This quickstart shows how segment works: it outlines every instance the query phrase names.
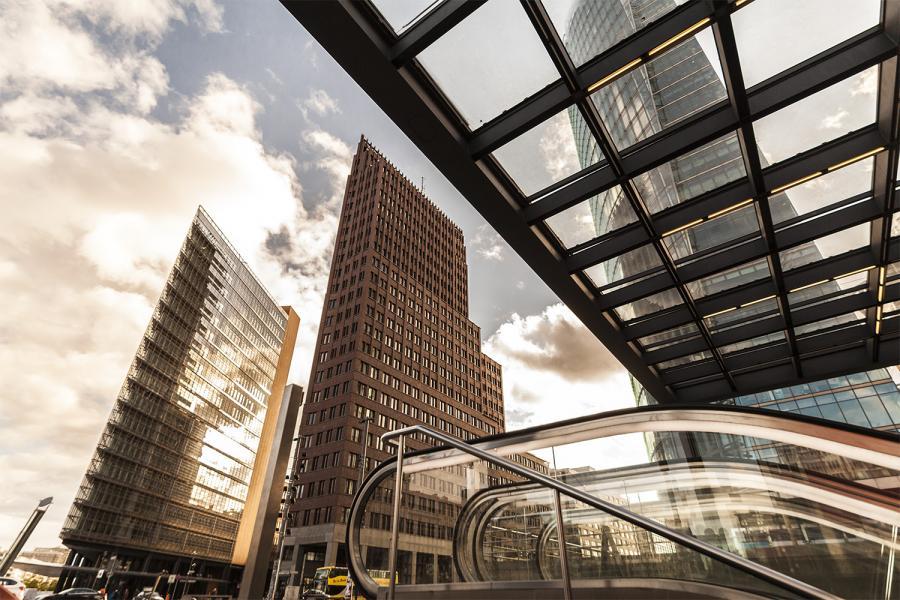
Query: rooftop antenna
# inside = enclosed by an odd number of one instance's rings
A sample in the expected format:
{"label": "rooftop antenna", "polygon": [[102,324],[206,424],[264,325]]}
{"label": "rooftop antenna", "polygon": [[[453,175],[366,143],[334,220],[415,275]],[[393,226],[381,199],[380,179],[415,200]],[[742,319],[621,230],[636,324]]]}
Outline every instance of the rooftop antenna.
{"label": "rooftop antenna", "polygon": [[424,195],[424,176],[422,176],[421,179],[421,183],[420,190],[423,195]]}

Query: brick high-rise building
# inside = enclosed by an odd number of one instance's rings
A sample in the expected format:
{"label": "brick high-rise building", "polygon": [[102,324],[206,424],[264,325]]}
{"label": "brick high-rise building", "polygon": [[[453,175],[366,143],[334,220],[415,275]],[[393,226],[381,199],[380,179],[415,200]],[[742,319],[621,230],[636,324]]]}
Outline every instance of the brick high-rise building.
{"label": "brick high-rise building", "polygon": [[[468,319],[467,265],[462,231],[365,139],[361,138],[346,185],[344,201],[300,431],[307,443],[297,462],[297,498],[289,515],[281,580],[299,586],[299,571],[304,568],[307,578],[315,565],[346,565],[344,546],[346,516],[361,473],[362,440],[367,437],[365,473],[391,454],[381,445],[381,433],[420,422],[465,440],[504,431],[501,366],[481,352],[480,328]],[[413,451],[429,444],[412,438],[408,444]],[[533,467],[546,468],[539,460],[523,456]],[[360,423],[368,415],[372,421]]]}

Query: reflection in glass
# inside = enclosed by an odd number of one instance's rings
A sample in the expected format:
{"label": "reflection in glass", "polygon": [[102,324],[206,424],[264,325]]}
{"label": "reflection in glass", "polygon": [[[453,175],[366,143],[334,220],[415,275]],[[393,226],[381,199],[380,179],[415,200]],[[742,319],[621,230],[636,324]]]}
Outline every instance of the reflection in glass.
{"label": "reflection in glass", "polygon": [[663,238],[663,242],[670,256],[678,266],[692,262],[694,255],[715,248],[723,247],[736,240],[759,232],[759,225],[754,205],[751,203],[726,214],[678,231]]}
{"label": "reflection in glass", "polygon": [[602,288],[619,281],[627,276],[623,267],[627,266],[644,267],[640,270],[632,269],[639,273],[651,270],[656,271],[663,264],[652,244],[648,244],[593,266],[585,271],[596,287]]}
{"label": "reflection in glass", "polygon": [[841,0],[793,0],[787,3],[780,0],[755,0],[732,14],[732,20],[745,83],[748,88],[878,24],[881,17],[881,0],[855,0],[851,10],[847,10],[847,4]]}
{"label": "reflection in glass", "polygon": [[679,292],[673,287],[618,307],[614,309],[619,318],[625,321],[629,321],[647,316],[663,310],[668,309],[683,303]]}
{"label": "reflection in glass", "polygon": [[780,261],[784,270],[790,270],[847,252],[869,244],[870,240],[870,226],[867,222],[817,239],[812,243],[779,252]]}
{"label": "reflection in glass", "polygon": [[460,113],[467,125],[474,130],[560,77],[522,7],[516,0],[490,0],[419,54],[417,59]]}
{"label": "reflection in glass", "polygon": [[645,351],[657,350],[689,340],[699,337],[699,329],[695,323],[691,322],[684,325],[658,333],[642,337],[637,340]]}
{"label": "reflection in glass", "polygon": [[872,189],[874,159],[868,158],[791,188],[787,191],[770,197],[769,201],[773,222],[777,224],[842,201]]}
{"label": "reflection in glass", "polygon": [[[571,248],[610,232],[613,227],[617,228],[635,222],[637,218],[630,206],[620,186],[614,187],[546,219],[545,222],[557,237],[565,248]],[[612,216],[603,209],[609,206],[617,207]]]}
{"label": "reflection in glass", "polygon": [[543,3],[554,26],[562,39],[573,62],[579,66],[667,14],[685,1],[641,3],[627,2],[586,2],[578,0],[554,0]]}
{"label": "reflection in glass", "polygon": [[697,280],[686,283],[686,287],[693,298],[697,299],[733,288],[748,283],[770,277],[770,273],[767,260],[762,258],[719,272]]}
{"label": "reflection in glass", "polygon": [[[566,109],[533,128],[496,150],[492,153],[518,186],[525,196],[529,196],[577,172],[582,169],[574,136],[570,110]],[[590,166],[604,158],[598,151],[590,157]],[[577,119],[577,125],[585,124],[583,119]],[[589,131],[582,135],[591,135]]]}
{"label": "reflection in glass", "polygon": [[638,176],[635,182],[650,213],[656,213],[744,177],[746,173],[738,139],[734,133],[730,133],[718,139]]}
{"label": "reflection in glass", "polygon": [[[867,125],[875,122],[877,98],[878,66],[874,66],[754,122],[753,126],[759,150],[768,164],[774,164]],[[785,131],[790,131],[791,135],[785,135]]]}
{"label": "reflection in glass", "polygon": [[624,149],[688,118],[695,114],[724,100],[727,96],[721,75],[721,69],[711,29],[707,27],[697,34],[628,73],[601,87],[591,97],[601,115],[617,115],[604,121],[618,149]]}
{"label": "reflection in glass", "polygon": [[705,317],[704,321],[712,334],[719,333],[727,330],[759,321],[780,314],[777,301],[773,298],[766,298],[743,306],[739,308]]}

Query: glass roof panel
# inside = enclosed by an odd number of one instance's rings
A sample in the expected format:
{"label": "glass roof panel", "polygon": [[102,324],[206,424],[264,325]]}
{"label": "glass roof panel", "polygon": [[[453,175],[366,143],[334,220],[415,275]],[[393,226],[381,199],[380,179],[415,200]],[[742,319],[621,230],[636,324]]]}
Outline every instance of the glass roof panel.
{"label": "glass roof panel", "polygon": [[717,333],[739,325],[742,325],[762,319],[779,313],[777,301],[773,298],[768,298],[752,303],[748,303],[737,309],[723,312],[705,317],[704,320],[711,333]]}
{"label": "glass roof panel", "polygon": [[670,288],[657,293],[618,307],[614,309],[619,318],[624,321],[629,321],[647,316],[663,310],[668,309],[683,303],[680,295],[676,288]]}
{"label": "glass roof panel", "polygon": [[614,187],[546,219],[545,222],[557,237],[565,248],[571,248],[605,234],[619,227],[635,222],[637,218],[619,186]]}
{"label": "glass roof panel", "polygon": [[591,97],[617,148],[623,149],[647,138],[727,98],[727,92],[722,82],[721,67],[711,28],[707,27],[694,36],[626,74],[599,88]]}
{"label": "glass roof panel", "polygon": [[656,366],[658,369],[663,370],[706,360],[712,358],[712,354],[707,349],[698,353],[691,354],[658,363]]}
{"label": "glass roof panel", "polygon": [[870,224],[866,222],[819,238],[813,241],[780,252],[779,257],[784,271],[797,268],[859,248],[870,243]]}
{"label": "glass roof panel", "polygon": [[839,329],[859,324],[865,320],[865,311],[855,311],[853,312],[794,327],[795,335],[800,338],[823,332],[824,330]]}
{"label": "glass roof panel", "polygon": [[826,174],[768,198],[774,225],[828,206],[872,189],[874,158],[870,158],[859,161],[848,166]]}
{"label": "glass roof panel", "polygon": [[460,113],[468,126],[473,130],[558,79],[559,75],[518,0],[490,0],[419,54],[417,59]]}
{"label": "glass roof panel", "polygon": [[759,232],[759,225],[754,206],[752,203],[723,215],[673,233],[663,238],[663,242],[671,258],[677,263],[693,256],[694,254],[724,245],[742,237]]}
{"label": "glass roof panel", "polygon": [[764,257],[708,276],[685,284],[692,297],[697,299],[756,281],[770,277],[770,273],[767,261]]}
{"label": "glass roof panel", "polygon": [[843,41],[879,23],[881,10],[881,0],[853,0],[852,10],[845,0],[756,0],[733,13],[732,18],[745,84],[748,88],[818,54]]}
{"label": "glass roof panel", "polygon": [[829,281],[819,283],[793,291],[788,294],[788,302],[792,309],[802,306],[808,306],[816,303],[815,300],[828,296],[830,298],[842,291],[855,289],[866,285],[868,280],[869,268],[862,271],[833,279]]}
{"label": "glass roof panel", "polygon": [[878,69],[877,65],[835,84],[754,122],[753,127],[764,167],[779,162],[850,132],[875,122],[876,116]]}
{"label": "glass roof panel", "polygon": [[[493,152],[494,156],[518,186],[525,196],[529,196],[599,161],[604,158],[577,108],[573,105],[526,132]],[[592,138],[581,144],[575,144],[581,135]],[[583,147],[586,152],[578,152]]]}
{"label": "glass roof panel", "polygon": [[655,350],[669,346],[675,343],[680,343],[687,338],[693,339],[699,335],[699,329],[694,321],[681,326],[637,339],[641,346],[646,351]]}
{"label": "glass roof panel", "polygon": [[372,0],[373,4],[398,36],[403,33],[439,5],[442,0]]}
{"label": "glass roof panel", "polygon": [[739,179],[746,175],[742,154],[737,136],[732,132],[722,137],[637,176],[634,181],[648,210],[652,213],[656,213]]}
{"label": "glass roof panel", "polygon": [[545,0],[544,5],[572,60],[576,66],[580,66],[673,10],[687,0],[676,0],[672,2],[602,2],[578,0]]}
{"label": "glass roof panel", "polygon": [[740,351],[760,347],[762,346],[785,341],[785,331],[779,331],[730,344],[719,347],[720,352],[724,355],[731,354]]}
{"label": "glass roof panel", "polygon": [[598,289],[626,278],[642,274],[652,269],[659,269],[662,265],[662,261],[651,243],[625,253],[595,265],[584,271]]}

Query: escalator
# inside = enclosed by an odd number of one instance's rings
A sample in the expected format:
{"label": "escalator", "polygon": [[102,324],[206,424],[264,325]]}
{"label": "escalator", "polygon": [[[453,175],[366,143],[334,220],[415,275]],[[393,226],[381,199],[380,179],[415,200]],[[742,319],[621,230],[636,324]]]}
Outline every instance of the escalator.
{"label": "escalator", "polygon": [[[643,407],[587,417],[464,443],[420,426],[389,433],[384,437],[431,438],[448,446],[404,454],[400,502],[394,503],[396,460],[386,462],[367,477],[351,508],[347,538],[353,578],[369,597],[388,597],[388,587],[380,587],[368,573],[397,567],[395,598],[783,598],[900,598],[900,566],[895,558],[900,548],[900,445],[898,436],[796,415],[733,407],[674,408]],[[622,458],[629,447],[628,456],[650,456],[650,460],[609,469],[605,466]]]}

